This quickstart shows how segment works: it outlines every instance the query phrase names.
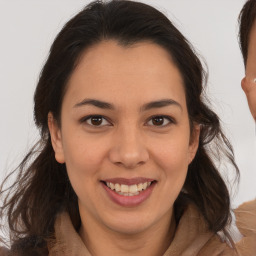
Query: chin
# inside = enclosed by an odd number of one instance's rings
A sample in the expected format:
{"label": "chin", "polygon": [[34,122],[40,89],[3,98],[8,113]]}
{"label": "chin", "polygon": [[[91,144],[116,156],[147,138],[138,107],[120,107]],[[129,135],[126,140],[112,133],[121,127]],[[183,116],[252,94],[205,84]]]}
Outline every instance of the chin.
{"label": "chin", "polygon": [[154,218],[147,216],[141,215],[137,212],[138,213],[133,212],[135,213],[128,214],[122,215],[124,214],[118,214],[117,218],[112,215],[110,216],[109,221],[106,221],[106,226],[107,224],[108,228],[118,233],[125,235],[135,235],[143,232],[153,226],[156,221]]}

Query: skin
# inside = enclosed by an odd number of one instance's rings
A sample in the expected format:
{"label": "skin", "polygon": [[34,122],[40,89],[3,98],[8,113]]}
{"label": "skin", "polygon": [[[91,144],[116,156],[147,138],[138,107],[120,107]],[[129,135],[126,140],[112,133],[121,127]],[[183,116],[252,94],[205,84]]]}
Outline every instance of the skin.
{"label": "skin", "polygon": [[[128,47],[119,46],[116,41],[105,41],[96,45],[85,52],[70,79],[67,90],[62,103],[61,120],[61,129],[49,112],[48,121],[51,137],[56,159],[60,163],[65,163],[71,183],[78,197],[82,225],[79,233],[86,246],[93,255],[162,255],[171,243],[175,230],[175,222],[173,216],[173,204],[183,186],[186,177],[188,166],[194,157],[198,147],[199,127],[195,128],[191,137],[183,81],[180,73],[165,50],[158,45],[148,42],[139,43]],[[151,178],[157,181],[151,195],[140,205],[133,207],[123,207],[111,201],[99,180],[121,177],[127,178],[142,177]],[[143,105],[153,101],[158,101],[163,99],[171,99],[178,103],[166,106],[140,111]],[[104,109],[88,104],[78,104],[88,98],[95,99],[110,103],[114,106],[114,110]],[[84,117],[97,114],[106,117],[98,127],[93,126],[90,119],[86,121]],[[153,115],[169,116],[175,121],[171,122],[167,119],[159,126],[153,124],[152,119]]]}
{"label": "skin", "polygon": [[255,22],[250,33],[249,43],[248,48],[248,56],[246,64],[246,75],[243,79],[241,83],[243,89],[246,95],[251,113],[255,121],[256,121],[256,22]]}

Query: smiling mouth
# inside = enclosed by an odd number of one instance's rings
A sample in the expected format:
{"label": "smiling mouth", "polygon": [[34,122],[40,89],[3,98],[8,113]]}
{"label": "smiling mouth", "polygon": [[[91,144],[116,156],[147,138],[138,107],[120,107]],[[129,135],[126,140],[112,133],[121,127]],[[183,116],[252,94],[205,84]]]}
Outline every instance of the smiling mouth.
{"label": "smiling mouth", "polygon": [[122,196],[138,196],[141,192],[146,190],[156,182],[154,179],[153,181],[149,181],[136,184],[129,185],[125,184],[115,183],[103,181],[104,185],[111,189],[112,191]]}

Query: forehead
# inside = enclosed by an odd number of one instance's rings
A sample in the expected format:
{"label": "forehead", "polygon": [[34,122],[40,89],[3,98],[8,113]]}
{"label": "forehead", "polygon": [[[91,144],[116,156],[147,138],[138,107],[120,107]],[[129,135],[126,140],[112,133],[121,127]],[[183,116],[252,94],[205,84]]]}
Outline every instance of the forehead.
{"label": "forehead", "polygon": [[256,34],[256,18],[253,24],[249,33],[249,40],[248,44],[249,42],[249,48],[250,46],[250,45],[255,43],[256,39],[255,40]]}
{"label": "forehead", "polygon": [[255,77],[256,75],[256,23],[255,21],[250,32],[248,49],[248,53],[246,65],[246,76],[251,77]]}
{"label": "forehead", "polygon": [[123,46],[114,41],[104,41],[86,50],[82,56],[76,68],[72,74],[68,84],[67,94],[77,99],[83,97],[106,97],[111,100],[137,98],[148,100],[154,100],[167,94],[180,100],[184,96],[183,81],[180,73],[178,69],[174,64],[169,53],[161,47],[153,43],[147,42],[136,43],[130,46]]}

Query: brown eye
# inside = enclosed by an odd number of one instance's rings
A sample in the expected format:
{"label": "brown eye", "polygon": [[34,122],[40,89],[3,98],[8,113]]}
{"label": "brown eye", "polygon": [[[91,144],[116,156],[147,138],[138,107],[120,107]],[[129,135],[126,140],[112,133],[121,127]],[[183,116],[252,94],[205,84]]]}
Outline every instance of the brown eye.
{"label": "brown eye", "polygon": [[81,123],[85,123],[90,126],[95,127],[99,127],[108,126],[112,125],[102,116],[94,115],[96,116],[88,116],[82,119],[81,118]]}
{"label": "brown eye", "polygon": [[91,124],[95,126],[98,126],[102,124],[102,119],[104,118],[100,117],[92,117],[91,120]]}
{"label": "brown eye", "polygon": [[148,121],[148,125],[153,126],[163,127],[167,126],[171,124],[174,124],[175,122],[171,117],[167,116],[154,116]]}
{"label": "brown eye", "polygon": [[153,125],[159,126],[163,125],[164,121],[164,118],[162,117],[154,117],[152,120]]}

